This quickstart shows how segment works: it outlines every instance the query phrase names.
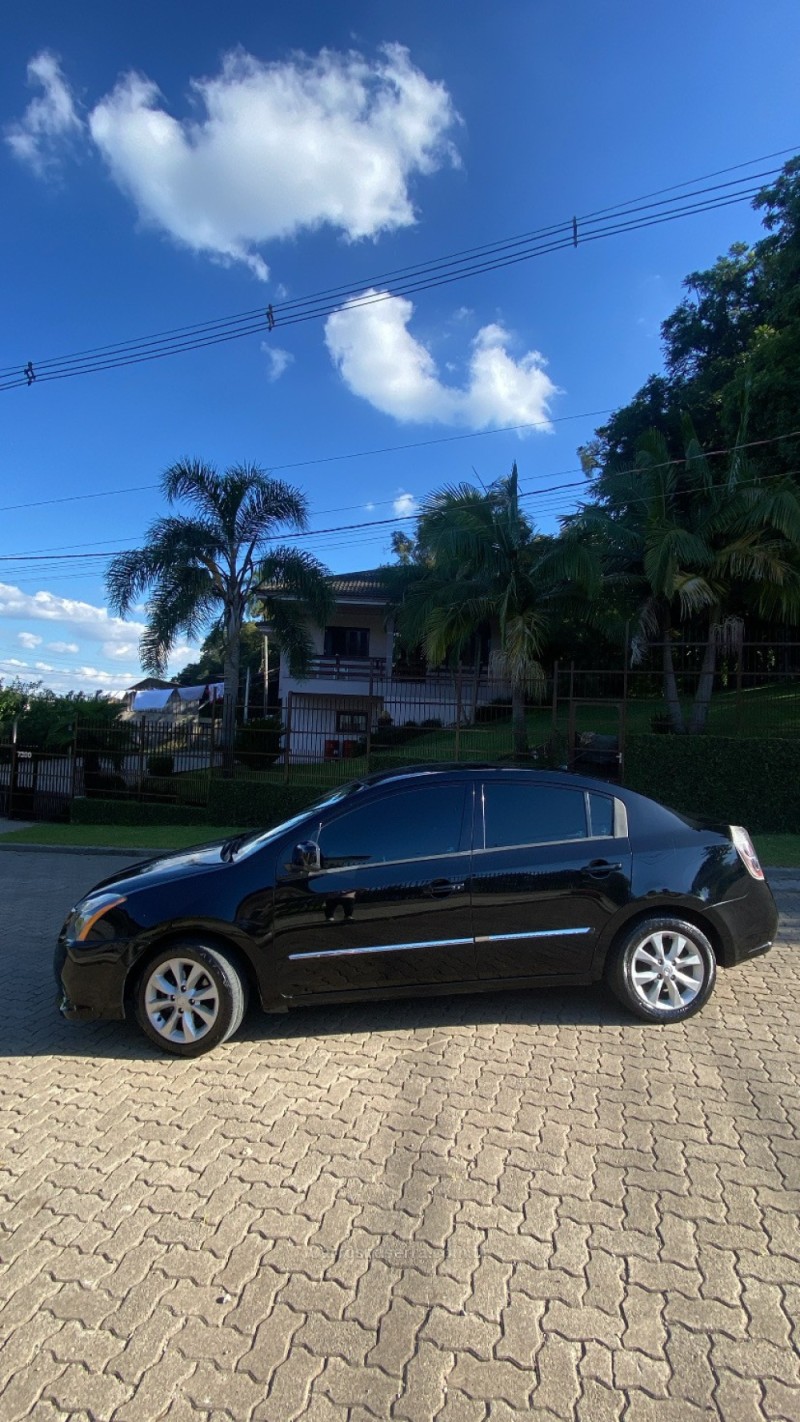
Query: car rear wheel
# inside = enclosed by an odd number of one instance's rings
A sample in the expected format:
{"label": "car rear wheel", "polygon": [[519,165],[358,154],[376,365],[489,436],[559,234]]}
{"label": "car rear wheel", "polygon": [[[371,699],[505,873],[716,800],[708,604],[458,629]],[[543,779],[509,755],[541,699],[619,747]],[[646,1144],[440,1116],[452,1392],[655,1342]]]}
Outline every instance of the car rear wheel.
{"label": "car rear wheel", "polygon": [[700,1010],[712,992],[716,976],[716,959],[710,943],[702,931],[693,924],[678,918],[654,918],[636,924],[620,943],[609,965],[607,976],[610,987],[622,1003],[643,1020],[667,1022],[682,1020]]}
{"label": "car rear wheel", "polygon": [[163,1050],[184,1057],[194,1057],[209,1051],[233,1035],[240,1025],[246,1008],[246,990],[242,976],[228,955],[218,948],[197,942],[184,942],[171,945],[148,963],[141,975],[136,996],[137,1020],[144,1033]]}

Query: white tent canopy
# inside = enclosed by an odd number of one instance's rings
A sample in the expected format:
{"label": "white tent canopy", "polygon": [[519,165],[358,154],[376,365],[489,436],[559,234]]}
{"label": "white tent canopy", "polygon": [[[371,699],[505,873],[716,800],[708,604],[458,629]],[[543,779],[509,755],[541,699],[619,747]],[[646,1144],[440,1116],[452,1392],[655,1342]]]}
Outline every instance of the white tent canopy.
{"label": "white tent canopy", "polygon": [[154,710],[165,710],[174,696],[175,688],[169,689],[158,689],[135,692],[132,709],[136,712]]}

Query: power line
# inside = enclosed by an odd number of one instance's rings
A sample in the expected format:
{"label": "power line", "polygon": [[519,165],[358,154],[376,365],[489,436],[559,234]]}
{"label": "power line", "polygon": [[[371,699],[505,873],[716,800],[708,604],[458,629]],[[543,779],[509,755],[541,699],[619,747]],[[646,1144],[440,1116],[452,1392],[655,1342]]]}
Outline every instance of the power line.
{"label": "power line", "polygon": [[[771,154],[633,199],[513,237],[486,244],[347,285],[330,288],[309,296],[210,322],[175,328],[156,335],[88,349],[68,356],[32,361],[23,372],[20,364],[0,371],[0,390],[130,365],[216,344],[312,319],[322,319],[343,305],[360,306],[449,283],[574,245],[577,234],[581,244],[754,198],[761,189],[744,185],[775,176],[781,169],[769,169],[703,187],[705,179],[757,165]],[[363,288],[389,282],[393,290],[365,296]],[[678,196],[662,196],[683,189]]]}
{"label": "power line", "polygon": [[[439,437],[341,454],[316,457],[290,463],[270,465],[269,473],[281,473],[303,468],[377,456],[389,453],[407,452],[416,449],[478,438],[501,433],[512,433],[539,428],[548,428],[552,425],[580,420],[597,418],[611,413],[610,407],[602,409],[506,426]],[[131,486],[118,490],[106,490],[54,498],[0,507],[0,512],[18,511],[80,501],[155,490],[161,488],[161,482],[138,486]],[[324,512],[340,512],[346,509],[332,509]]]}
{"label": "power line", "polygon": [[[109,561],[117,554],[111,553],[48,552],[39,554],[0,554],[0,563],[21,563],[27,572],[39,563],[74,564],[80,562],[82,571],[92,571],[96,565]],[[419,508],[411,513],[375,520],[365,520],[319,529],[288,532],[274,541],[287,542],[377,528],[386,528],[410,521],[418,516]],[[800,436],[800,429],[782,434],[703,452],[706,459],[766,446]],[[520,495],[521,499],[537,498],[580,487],[589,490],[585,478],[534,489]],[[648,466],[648,473],[659,469],[678,466],[689,462],[687,457],[677,457]],[[724,483],[709,486],[715,488],[725,487]],[[789,474],[800,472],[796,470],[782,471]],[[120,548],[119,552],[134,551]]]}
{"label": "power line", "polygon": [[[281,304],[279,310],[288,310],[324,296],[341,295],[346,292],[414,273],[430,270],[466,257],[488,253],[509,245],[547,236],[569,228],[573,219],[580,225],[614,213],[622,214],[626,209],[645,205],[651,199],[688,188],[695,188],[699,194],[712,190],[707,188],[696,189],[698,184],[796,152],[795,147],[789,147],[689,179],[559,223],[525,232],[513,237],[457,251],[444,257],[378,274],[353,286],[341,286],[327,289],[314,297]],[[261,306],[224,318],[170,328],[147,337],[135,338],[113,344],[89,348],[62,357],[32,362],[37,371],[90,356],[108,354],[138,347],[179,336],[207,332],[258,316],[263,329],[265,312]],[[772,176],[777,170],[769,170],[762,174],[750,174],[738,182],[749,182],[764,176]],[[14,365],[0,370],[0,376],[19,374],[19,365]],[[722,184],[718,188],[734,184]]]}
{"label": "power line", "polygon": [[[317,298],[307,298],[308,309],[285,314],[276,306],[272,329],[278,324],[283,328],[326,318],[345,307],[349,310],[370,306],[500,269],[576,245],[573,225],[571,221],[568,230],[565,223],[561,237],[523,251],[468,264],[458,264],[457,269],[423,280],[419,278],[400,282],[387,291],[363,293],[363,283],[349,289],[353,295],[332,301],[313,303]],[[263,314],[245,324],[215,334],[174,342],[154,341],[135,352],[115,358],[87,360],[35,375],[33,364],[18,377],[0,383],[0,391],[136,365],[237,340],[245,336],[264,333],[266,329]],[[581,233],[582,246],[606,237],[639,230],[690,215],[711,211],[756,197],[761,188],[754,187],[735,194],[700,203],[688,204],[673,212],[609,224],[600,230]]]}

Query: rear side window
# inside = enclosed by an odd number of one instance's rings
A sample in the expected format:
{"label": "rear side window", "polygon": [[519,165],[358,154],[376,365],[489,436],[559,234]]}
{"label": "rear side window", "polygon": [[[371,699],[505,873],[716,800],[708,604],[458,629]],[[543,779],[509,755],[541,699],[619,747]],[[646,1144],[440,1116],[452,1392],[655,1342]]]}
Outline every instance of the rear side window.
{"label": "rear side window", "polygon": [[420,787],[386,796],[341,815],[322,826],[318,839],[323,868],[426,858],[457,852],[461,847],[462,825],[465,795],[464,784],[456,784]]}
{"label": "rear side window", "polygon": [[590,813],[590,833],[592,837],[614,837],[614,801],[611,797],[596,793],[591,791],[588,796]]}
{"label": "rear side window", "polygon": [[583,791],[553,786],[534,786],[520,782],[484,784],[483,792],[485,847],[489,849],[518,845],[584,839],[588,834],[586,800]]}

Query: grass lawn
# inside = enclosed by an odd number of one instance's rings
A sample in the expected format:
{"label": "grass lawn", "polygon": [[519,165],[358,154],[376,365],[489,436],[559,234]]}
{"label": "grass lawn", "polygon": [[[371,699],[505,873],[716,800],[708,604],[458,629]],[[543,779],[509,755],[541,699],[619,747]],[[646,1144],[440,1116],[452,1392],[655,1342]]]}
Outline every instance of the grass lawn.
{"label": "grass lawn", "polygon": [[790,834],[755,834],[753,838],[758,855],[762,864],[771,867],[800,867],[800,835]]}
{"label": "grass lawn", "polygon": [[29,844],[79,847],[83,846],[140,849],[179,849],[223,838],[241,832],[241,827],[201,825],[187,826],[132,826],[37,824],[31,828],[0,832],[0,844]]}

